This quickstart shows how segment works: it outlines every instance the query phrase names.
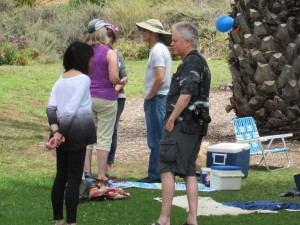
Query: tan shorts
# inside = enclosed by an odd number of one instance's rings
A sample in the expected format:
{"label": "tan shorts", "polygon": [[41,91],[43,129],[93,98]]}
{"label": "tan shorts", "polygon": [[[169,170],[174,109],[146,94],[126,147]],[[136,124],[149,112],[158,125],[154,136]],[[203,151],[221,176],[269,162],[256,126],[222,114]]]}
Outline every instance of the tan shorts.
{"label": "tan shorts", "polygon": [[97,131],[97,143],[93,145],[88,145],[87,148],[89,150],[93,150],[91,149],[110,151],[115,122],[116,118],[117,108],[117,101],[112,101],[99,98],[94,98],[93,96],[92,101],[92,108],[95,122]]}

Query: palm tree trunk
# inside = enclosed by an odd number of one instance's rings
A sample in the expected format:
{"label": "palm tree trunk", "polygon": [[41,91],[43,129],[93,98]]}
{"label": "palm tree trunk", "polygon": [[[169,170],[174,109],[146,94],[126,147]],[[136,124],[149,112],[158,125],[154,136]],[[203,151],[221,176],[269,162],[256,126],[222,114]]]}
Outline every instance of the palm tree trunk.
{"label": "palm tree trunk", "polygon": [[293,132],[296,139],[300,139],[300,0],[235,0],[232,9],[231,15],[235,21],[234,27],[229,33],[229,67],[232,75],[233,81],[232,91],[233,95],[230,99],[230,105],[227,106],[227,111],[234,110],[237,117],[250,116],[254,117],[259,129],[262,134],[273,134],[287,132]]}

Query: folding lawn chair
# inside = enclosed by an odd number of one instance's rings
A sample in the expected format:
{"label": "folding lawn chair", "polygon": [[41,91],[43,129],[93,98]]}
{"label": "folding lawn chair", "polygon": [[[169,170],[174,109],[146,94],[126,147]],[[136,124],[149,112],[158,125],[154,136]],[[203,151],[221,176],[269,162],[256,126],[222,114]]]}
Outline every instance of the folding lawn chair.
{"label": "folding lawn chair", "polygon": [[[233,120],[234,128],[237,142],[248,143],[250,144],[250,155],[262,155],[262,157],[257,165],[264,162],[265,166],[269,171],[273,171],[288,168],[290,165],[289,149],[286,145],[284,137],[285,138],[294,136],[292,133],[275,135],[267,136],[260,137],[253,117],[244,117],[242,118],[237,118]],[[284,152],[285,157],[287,161],[285,166],[275,169],[270,169],[267,163],[267,155],[271,155],[279,152]],[[274,144],[273,141],[276,139],[281,139],[280,147],[277,147],[273,148]],[[262,142],[268,142],[266,149],[262,144]]]}

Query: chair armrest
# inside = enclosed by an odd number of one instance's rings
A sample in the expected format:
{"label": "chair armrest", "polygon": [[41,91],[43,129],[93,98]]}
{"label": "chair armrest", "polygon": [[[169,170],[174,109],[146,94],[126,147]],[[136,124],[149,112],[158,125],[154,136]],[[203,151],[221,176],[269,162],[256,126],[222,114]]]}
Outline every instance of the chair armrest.
{"label": "chair armrest", "polygon": [[246,143],[261,142],[265,142],[269,140],[269,139],[262,137],[255,139],[241,140],[237,140],[237,143]]}
{"label": "chair armrest", "polygon": [[291,137],[294,135],[291,133],[286,133],[288,134],[284,134],[272,135],[260,137],[261,138],[268,140],[273,139],[279,139],[284,138]]}

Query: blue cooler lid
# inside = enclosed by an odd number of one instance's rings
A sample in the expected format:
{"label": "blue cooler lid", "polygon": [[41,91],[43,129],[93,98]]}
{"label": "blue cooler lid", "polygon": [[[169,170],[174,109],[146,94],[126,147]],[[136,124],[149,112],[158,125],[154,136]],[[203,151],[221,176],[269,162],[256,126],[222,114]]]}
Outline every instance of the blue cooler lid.
{"label": "blue cooler lid", "polygon": [[241,170],[241,167],[237,166],[223,165],[225,166],[211,166],[211,170],[221,170],[232,171]]}

